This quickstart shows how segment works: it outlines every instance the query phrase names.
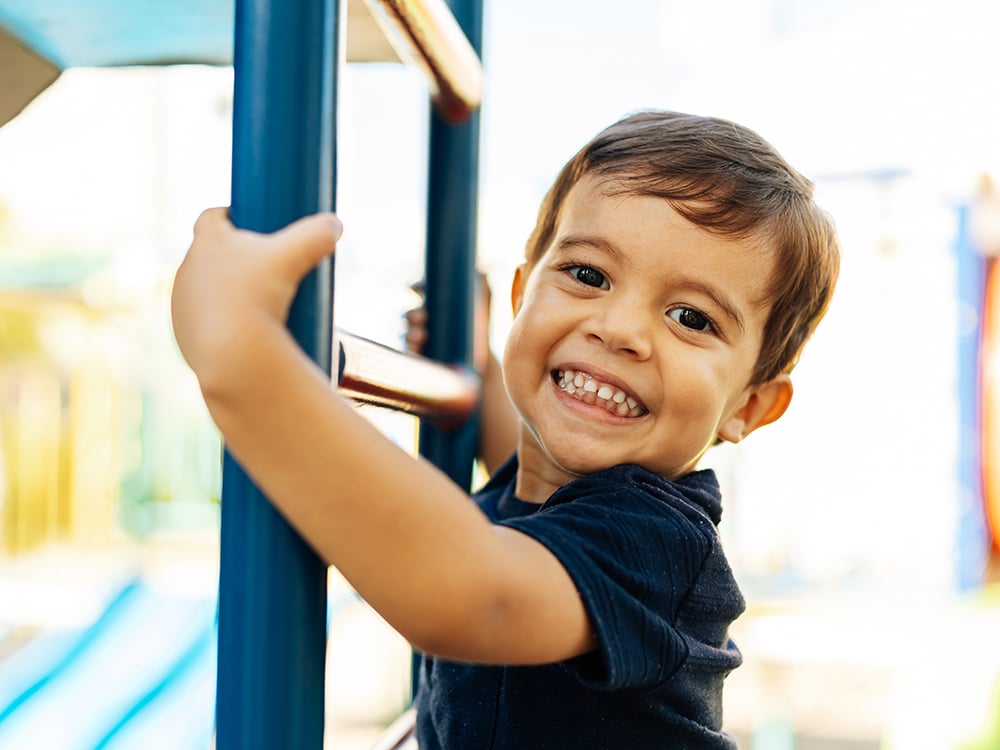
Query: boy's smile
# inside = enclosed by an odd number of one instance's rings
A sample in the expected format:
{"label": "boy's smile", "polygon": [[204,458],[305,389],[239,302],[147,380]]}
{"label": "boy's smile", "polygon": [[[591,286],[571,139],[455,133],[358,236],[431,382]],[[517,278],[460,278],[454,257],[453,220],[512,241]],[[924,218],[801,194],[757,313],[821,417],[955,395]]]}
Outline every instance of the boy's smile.
{"label": "boy's smile", "polygon": [[711,234],[686,220],[663,198],[608,192],[615,186],[588,175],[573,187],[563,206],[554,239],[533,268],[519,270],[512,293],[516,312],[503,361],[505,383],[522,421],[518,497],[543,502],[553,490],[578,476],[625,463],[634,463],[673,479],[694,469],[700,456],[718,438],[735,441],[777,416],[791,396],[786,376],[765,384],[748,385],[760,348],[768,310],[766,299],[773,262],[771,250],[759,238],[733,239]]}
{"label": "boy's smile", "polygon": [[558,387],[578,401],[605,409],[610,413],[623,418],[634,418],[644,415],[648,410],[631,395],[613,383],[599,381],[587,372],[570,370],[557,370],[552,373]]}

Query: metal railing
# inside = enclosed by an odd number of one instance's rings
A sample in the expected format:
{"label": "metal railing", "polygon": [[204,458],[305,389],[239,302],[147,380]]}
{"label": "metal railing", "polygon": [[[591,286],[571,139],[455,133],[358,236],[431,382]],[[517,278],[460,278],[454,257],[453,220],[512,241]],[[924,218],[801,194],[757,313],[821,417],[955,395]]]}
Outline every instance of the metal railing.
{"label": "metal railing", "polygon": [[478,376],[463,367],[446,365],[423,357],[401,352],[379,343],[338,330],[337,339],[340,359],[337,382],[338,393],[359,403],[377,406],[407,413],[426,419],[444,428],[459,426],[473,415],[478,405],[480,393],[480,382]]}
{"label": "metal railing", "polygon": [[366,0],[373,16],[382,28],[388,40],[402,60],[424,71],[429,83],[432,100],[438,113],[448,122],[456,124],[466,121],[480,105],[483,87],[483,73],[477,49],[444,0]]}

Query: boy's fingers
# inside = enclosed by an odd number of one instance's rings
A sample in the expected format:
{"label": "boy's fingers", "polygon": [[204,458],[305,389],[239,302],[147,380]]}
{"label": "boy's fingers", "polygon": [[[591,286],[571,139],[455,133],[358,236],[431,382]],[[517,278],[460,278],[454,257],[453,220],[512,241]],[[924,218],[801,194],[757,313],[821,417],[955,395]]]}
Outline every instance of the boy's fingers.
{"label": "boy's fingers", "polygon": [[404,315],[407,326],[403,339],[405,349],[411,353],[420,354],[426,341],[427,337],[426,325],[427,319],[427,312],[425,308],[421,307],[408,310]]}
{"label": "boy's fingers", "polygon": [[302,218],[271,234],[244,230],[233,225],[229,217],[229,208],[213,208],[203,211],[195,222],[193,248],[202,248],[199,253],[212,255],[227,248],[241,252],[264,253],[260,258],[268,258],[267,263],[289,281],[297,282],[321,261],[335,251],[337,241],[342,233],[342,226],[335,214],[329,212],[310,215]]}
{"label": "boy's fingers", "polygon": [[222,207],[216,207],[204,210],[199,216],[194,225],[194,231],[195,235],[204,235],[221,229],[230,224],[228,216],[228,208]]}
{"label": "boy's fingers", "polygon": [[332,255],[343,230],[341,223],[334,213],[321,213],[304,217],[275,232],[272,236],[284,246],[293,250],[289,255],[295,266],[294,271],[303,274],[309,270],[327,256]]}
{"label": "boy's fingers", "polygon": [[406,350],[412,353],[419,354],[421,353],[427,337],[425,331],[407,330],[404,335],[404,342]]}
{"label": "boy's fingers", "polygon": [[427,313],[426,308],[420,307],[407,310],[404,315],[405,319],[410,326],[425,326],[427,321]]}

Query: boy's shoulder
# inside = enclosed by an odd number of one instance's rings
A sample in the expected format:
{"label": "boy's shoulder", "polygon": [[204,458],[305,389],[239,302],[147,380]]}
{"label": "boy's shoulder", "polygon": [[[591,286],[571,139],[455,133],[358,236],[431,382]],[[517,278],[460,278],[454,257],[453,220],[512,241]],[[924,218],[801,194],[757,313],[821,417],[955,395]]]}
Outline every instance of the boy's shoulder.
{"label": "boy's shoulder", "polygon": [[620,464],[604,470],[583,476],[557,490],[546,503],[546,507],[589,497],[612,507],[619,507],[625,503],[639,501],[650,503],[654,507],[665,505],[699,521],[706,518],[715,526],[721,521],[722,507],[720,486],[714,471],[707,469],[695,471],[672,480],[636,464]]}
{"label": "boy's shoulder", "polygon": [[514,490],[518,467],[518,458],[516,452],[491,477],[475,497],[490,517],[522,516],[572,503],[623,509],[641,503],[655,509],[662,505],[691,517],[696,523],[708,519],[714,527],[720,522],[722,511],[721,492],[717,477],[711,469],[698,470],[672,480],[634,464],[621,464],[579,477],[558,489],[541,505],[522,502],[515,497]]}

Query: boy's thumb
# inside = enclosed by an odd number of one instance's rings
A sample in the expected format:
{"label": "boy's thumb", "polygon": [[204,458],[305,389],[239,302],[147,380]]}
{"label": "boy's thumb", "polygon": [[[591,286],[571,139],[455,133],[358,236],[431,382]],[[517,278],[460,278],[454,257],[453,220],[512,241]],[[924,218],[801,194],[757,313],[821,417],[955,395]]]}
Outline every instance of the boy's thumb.
{"label": "boy's thumb", "polygon": [[288,257],[293,260],[296,272],[304,274],[326,257],[333,254],[337,243],[343,232],[342,224],[335,214],[327,212],[307,216],[293,222],[272,235],[288,253]]}

